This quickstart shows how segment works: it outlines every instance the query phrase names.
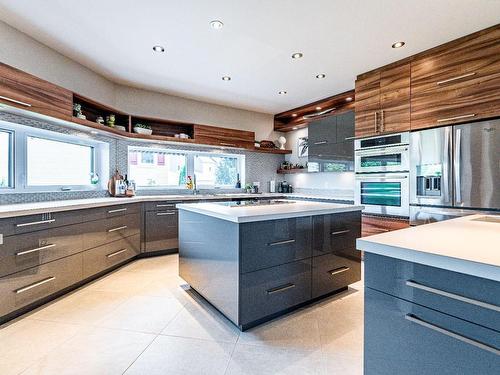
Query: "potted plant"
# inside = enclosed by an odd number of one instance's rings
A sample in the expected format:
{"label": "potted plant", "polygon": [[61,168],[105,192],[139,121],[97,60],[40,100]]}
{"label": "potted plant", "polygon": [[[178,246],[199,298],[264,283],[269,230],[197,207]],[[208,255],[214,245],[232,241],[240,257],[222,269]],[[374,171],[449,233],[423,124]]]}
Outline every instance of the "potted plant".
{"label": "potted plant", "polygon": [[138,134],[151,135],[152,133],[152,131],[151,126],[145,124],[137,123],[136,123],[133,128],[134,132]]}

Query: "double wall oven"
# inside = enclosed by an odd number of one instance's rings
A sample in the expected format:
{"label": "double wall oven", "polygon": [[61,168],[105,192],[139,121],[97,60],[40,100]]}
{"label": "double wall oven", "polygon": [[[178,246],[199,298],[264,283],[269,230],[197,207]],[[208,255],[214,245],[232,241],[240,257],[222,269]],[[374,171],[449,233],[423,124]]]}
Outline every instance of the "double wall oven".
{"label": "double wall oven", "polygon": [[356,174],[355,203],[366,206],[363,212],[405,217],[409,217],[409,132],[360,139],[355,141],[355,170]]}

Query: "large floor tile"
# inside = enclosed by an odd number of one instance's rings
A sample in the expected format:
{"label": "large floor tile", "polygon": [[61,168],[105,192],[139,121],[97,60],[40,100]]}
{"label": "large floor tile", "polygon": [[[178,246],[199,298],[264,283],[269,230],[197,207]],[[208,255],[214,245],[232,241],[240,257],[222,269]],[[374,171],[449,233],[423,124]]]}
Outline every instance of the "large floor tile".
{"label": "large floor tile", "polygon": [[143,296],[133,296],[122,304],[104,319],[100,321],[97,325],[101,327],[121,329],[150,333],[160,333],[165,327],[181,310],[184,306],[174,298]]}
{"label": "large floor tile", "polygon": [[160,257],[156,257],[141,259],[129,264],[120,270],[122,272],[141,272],[160,275],[169,275],[176,274],[178,270],[178,258],[177,254],[173,255],[169,255]]}
{"label": "large floor tile", "polygon": [[105,375],[122,374],[146,348],[154,340],[155,336],[148,334],[100,328],[86,328],[84,332],[78,334],[64,344],[59,346],[30,366],[23,374],[28,375],[32,374],[47,375],[80,375]]}
{"label": "large floor tile", "polygon": [[225,372],[230,359],[234,344],[211,341],[177,337],[163,336],[158,336],[155,340],[127,371],[125,375],[191,375],[223,375]]}
{"label": "large floor tile", "polygon": [[272,347],[266,347],[250,345],[246,345],[238,343],[236,346],[226,373],[228,375],[299,375],[312,375],[325,374],[325,369],[323,357],[321,351],[307,351],[292,349]]}
{"label": "large floor tile", "polygon": [[328,354],[324,354],[324,361],[326,369],[326,374],[356,375],[363,375],[363,360],[361,356],[347,356]]}
{"label": "large floor tile", "polygon": [[0,374],[5,375],[18,374],[25,369],[32,363],[45,355],[58,346],[69,340],[79,332],[83,327],[75,325],[24,319],[18,321],[7,326],[0,327]]}
{"label": "large floor tile", "polygon": [[88,290],[104,291],[134,295],[138,294],[146,285],[158,279],[158,275],[154,274],[149,274],[141,272],[132,272],[118,271],[100,279],[88,286]]}

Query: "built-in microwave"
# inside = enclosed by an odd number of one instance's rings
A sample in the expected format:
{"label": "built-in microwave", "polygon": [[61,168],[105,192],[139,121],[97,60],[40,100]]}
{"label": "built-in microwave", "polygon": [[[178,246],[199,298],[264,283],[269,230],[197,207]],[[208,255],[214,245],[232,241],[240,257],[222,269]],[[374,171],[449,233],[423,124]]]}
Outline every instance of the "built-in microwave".
{"label": "built-in microwave", "polygon": [[409,217],[409,173],[387,173],[385,174],[357,174],[355,181],[355,204],[366,206],[362,212],[405,217]]}
{"label": "built-in microwave", "polygon": [[409,171],[409,132],[359,139],[355,141],[355,173],[374,173],[397,172],[402,172]]}

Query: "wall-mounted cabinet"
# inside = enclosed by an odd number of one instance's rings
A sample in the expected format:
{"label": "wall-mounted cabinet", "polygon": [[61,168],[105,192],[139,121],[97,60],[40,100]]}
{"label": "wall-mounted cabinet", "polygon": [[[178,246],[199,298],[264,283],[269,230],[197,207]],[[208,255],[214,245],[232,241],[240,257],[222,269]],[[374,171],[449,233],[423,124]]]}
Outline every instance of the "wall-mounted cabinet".
{"label": "wall-mounted cabinet", "polygon": [[210,126],[200,125],[194,125],[194,133],[196,141],[200,143],[228,147],[233,147],[249,149],[255,149],[255,134],[254,132]]}

